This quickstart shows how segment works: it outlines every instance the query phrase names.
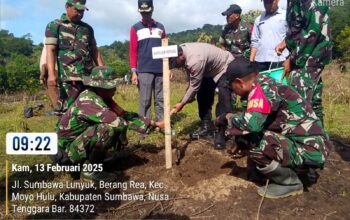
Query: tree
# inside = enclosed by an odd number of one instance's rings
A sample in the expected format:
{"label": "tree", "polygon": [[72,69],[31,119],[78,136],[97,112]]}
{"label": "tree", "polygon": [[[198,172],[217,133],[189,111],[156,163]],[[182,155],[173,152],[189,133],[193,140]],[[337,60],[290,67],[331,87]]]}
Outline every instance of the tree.
{"label": "tree", "polygon": [[210,43],[212,42],[213,38],[212,36],[204,32],[202,32],[201,34],[200,32],[199,38],[198,36],[197,42]]}
{"label": "tree", "polygon": [[256,18],[262,14],[264,12],[260,10],[251,10],[246,13],[241,15],[241,18],[245,21],[251,24],[252,26],[254,23]]}
{"label": "tree", "polygon": [[189,42],[197,42],[197,41],[202,33],[206,33],[206,34],[211,36],[213,40],[218,40],[220,35],[221,35],[222,29],[222,25],[216,25],[206,24],[201,28],[194,29],[192,30],[188,30],[176,33],[168,34],[168,36],[171,42],[179,44]]}
{"label": "tree", "polygon": [[122,60],[126,62],[128,62],[129,54],[129,41],[122,42],[118,41],[114,41],[111,45],[107,46],[103,46],[99,48],[99,50],[101,53],[106,63],[111,63],[115,60]]}
{"label": "tree", "polygon": [[118,77],[124,77],[124,75],[128,74],[130,72],[130,68],[127,62],[120,60],[116,60],[111,63],[107,63],[107,65],[113,68],[116,72]]}
{"label": "tree", "polygon": [[342,55],[341,59],[343,63],[344,62],[350,62],[350,26],[346,26],[340,33],[336,38],[336,48]]}
{"label": "tree", "polygon": [[7,91],[12,92],[16,91],[25,90],[30,92],[34,92],[39,86],[38,74],[39,70],[39,64],[38,64],[42,46],[33,46],[30,33],[19,38],[15,37],[13,34],[6,30],[0,30],[0,94]]}
{"label": "tree", "polygon": [[34,61],[32,57],[28,57],[20,54],[12,54],[5,67],[6,76],[3,77],[3,81],[0,84],[0,89],[3,88],[7,91],[11,91],[9,92],[24,90],[31,92],[35,92],[39,86],[38,73],[38,65]]}
{"label": "tree", "polygon": [[118,41],[114,41],[110,46],[115,52],[118,58],[120,58],[122,60],[126,60],[128,59],[129,51],[129,41],[122,42]]}
{"label": "tree", "polygon": [[330,25],[332,32],[333,40],[335,40],[335,47],[333,47],[333,57],[336,58],[340,58],[343,56],[343,52],[344,48],[341,48],[338,44],[339,40],[338,39],[338,35],[344,30],[346,26],[350,26],[350,18],[349,14],[350,8],[350,2],[348,1],[344,1],[344,6],[331,7],[330,10]]}
{"label": "tree", "polygon": [[31,39],[29,34],[23,36],[23,37],[19,38],[15,37],[10,33],[6,30],[0,30],[0,56],[6,58],[7,58],[13,53],[22,54],[28,56],[32,54],[33,52],[33,43]]}

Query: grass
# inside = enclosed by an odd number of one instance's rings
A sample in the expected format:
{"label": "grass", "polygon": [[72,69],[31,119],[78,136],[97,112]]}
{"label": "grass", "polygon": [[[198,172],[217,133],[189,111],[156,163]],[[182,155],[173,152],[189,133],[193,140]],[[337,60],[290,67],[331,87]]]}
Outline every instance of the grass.
{"label": "grass", "polygon": [[[4,162],[6,159],[13,163],[30,165],[31,164],[43,162],[48,162],[47,156],[25,156],[25,160],[23,160],[23,156],[16,156],[6,155],[6,151],[5,144],[6,133],[11,132],[53,132],[57,118],[53,117],[48,117],[44,115],[35,116],[35,117],[28,119],[23,118],[23,110],[25,105],[23,103],[15,104],[11,104],[1,105],[0,110],[0,142],[1,146],[0,153],[0,181],[4,178],[5,172],[4,174],[5,166]],[[41,114],[45,114],[42,110]]]}
{"label": "grass", "polygon": [[[193,130],[192,125],[193,123],[198,124],[197,102],[193,102],[185,107],[181,113],[172,118],[173,120],[172,125],[172,129],[176,130],[176,133],[182,135],[180,134],[186,133]],[[117,94],[115,98],[118,104],[119,104],[128,111],[138,112],[138,101],[137,97],[139,96],[137,89],[133,86],[129,86],[121,85],[117,90]],[[187,84],[173,83],[171,87],[171,107],[175,105],[179,101],[185,93],[187,86]],[[145,138],[142,142],[144,144],[153,144],[158,145],[163,143],[158,140],[163,138],[162,134],[155,132]],[[132,143],[138,142],[139,136],[137,133],[131,131],[129,134],[129,138]],[[152,106],[151,117],[154,118],[154,106]]]}
{"label": "grass", "polygon": [[324,70],[323,75],[323,81],[325,85],[323,93],[323,103],[325,118],[325,127],[328,132],[331,136],[335,136],[343,138],[349,141],[350,135],[350,96],[350,73],[340,73],[335,64],[331,64]]}
{"label": "grass", "polygon": [[[5,162],[6,158],[11,163],[29,165],[39,163],[46,163],[51,162],[47,156],[16,156],[6,155],[5,141],[6,133],[11,132],[54,132],[57,119],[53,116],[46,116],[46,112],[50,111],[48,105],[34,117],[27,119],[23,118],[23,110],[25,106],[24,102],[2,104],[0,107],[0,162],[0,182],[4,179]],[[172,129],[175,129],[177,134],[181,135],[193,131],[198,123],[197,108],[196,102],[193,103],[186,106],[180,114],[173,118],[175,122]],[[128,86],[122,85],[118,87],[117,93],[114,98],[120,105],[128,111],[138,112],[138,101],[137,103],[138,92],[135,86]],[[163,141],[162,143],[163,135],[162,134],[155,132],[140,140],[140,136],[137,132],[130,131],[128,134],[130,145],[141,142],[143,144],[155,145],[159,147],[163,147]],[[173,83],[171,90],[171,106],[181,99],[185,92],[187,86],[184,84]],[[30,102],[28,106],[36,104],[34,102]],[[153,111],[151,115],[155,115]]]}
{"label": "grass", "polygon": [[[323,103],[325,115],[325,126],[328,132],[332,135],[336,135],[343,138],[350,138],[350,111],[348,110],[350,107],[350,74],[342,74],[331,65],[324,71],[324,79],[325,84]],[[44,113],[50,111],[47,101],[45,109],[40,112],[35,117],[28,119],[23,118],[23,110],[25,106],[24,101],[20,102],[10,103],[0,105],[0,161],[7,159],[14,163],[23,163],[23,156],[6,156],[5,147],[5,137],[7,132],[24,132],[28,129],[28,132],[51,132],[55,130],[56,118],[52,116],[46,116]],[[176,132],[177,136],[181,137],[193,131],[199,123],[197,104],[198,103],[194,102],[185,106],[182,112],[172,118],[172,127]],[[117,93],[114,98],[120,105],[128,111],[138,112],[138,92],[135,86],[130,86],[122,85],[117,88]],[[171,106],[181,99],[185,92],[187,87],[186,83],[172,83],[171,88]],[[162,146],[162,135],[158,133],[153,133],[142,140],[143,144],[153,144],[158,146]],[[47,157],[27,156],[25,164],[29,164],[41,160],[45,161]],[[139,135],[134,132],[129,132],[129,137],[131,144],[135,143],[139,141]],[[3,169],[4,164],[0,162],[0,179],[4,176]],[[35,105],[32,101],[30,104]],[[154,117],[154,112],[151,113]]]}
{"label": "grass", "polygon": [[[39,163],[50,163],[48,156],[16,156],[6,155],[5,148],[5,137],[7,132],[53,132],[56,124],[56,117],[52,116],[46,116],[46,112],[50,111],[47,101],[45,109],[41,110],[35,117],[28,119],[23,119],[23,110],[25,106],[24,101],[12,103],[0,104],[0,185],[4,186],[5,172],[5,160],[8,160],[10,164],[15,163],[21,165],[33,165]],[[331,135],[343,138],[349,140],[350,134],[350,85],[350,74],[340,74],[332,65],[324,71],[324,81],[325,85],[324,94],[324,101],[325,123],[326,129]],[[182,112],[175,116],[173,119],[172,129],[176,130],[176,137],[179,138],[187,136],[187,134],[195,130],[199,123],[197,103],[193,102],[185,107]],[[128,111],[138,112],[138,92],[135,86],[129,86],[121,85],[117,90],[116,96],[114,97],[117,102]],[[19,175],[11,173],[10,182],[18,179],[39,180],[43,179],[58,182],[72,179],[69,175],[61,173],[35,173],[31,175]],[[185,92],[187,85],[183,83],[172,83],[171,88],[171,106],[181,99]],[[163,135],[155,132],[141,140],[141,144],[154,145],[160,147],[164,147]],[[129,132],[128,134],[130,145],[137,144],[140,140],[140,136],[134,132]],[[32,101],[28,104],[35,104]],[[41,200],[40,204],[44,203]],[[3,100],[1,96],[0,100]]]}

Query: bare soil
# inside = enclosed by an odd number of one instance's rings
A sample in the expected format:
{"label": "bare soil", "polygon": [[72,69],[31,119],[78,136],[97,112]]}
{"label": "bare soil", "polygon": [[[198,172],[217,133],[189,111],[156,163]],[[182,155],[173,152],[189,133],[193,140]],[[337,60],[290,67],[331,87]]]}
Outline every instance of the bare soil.
{"label": "bare soil", "polygon": [[[106,219],[256,219],[261,198],[256,192],[256,184],[247,180],[246,158],[233,159],[225,152],[212,149],[210,141],[203,140],[193,141],[179,140],[174,145],[173,155],[174,163],[172,170],[165,170],[164,149],[154,146],[141,146],[133,149],[131,154],[126,154],[113,165],[109,164],[110,170],[117,174],[120,182],[133,180],[140,182],[156,181],[164,183],[165,187],[161,189],[149,189],[145,190],[129,189],[127,193],[145,194],[152,192],[159,194],[165,194],[169,196],[168,201],[135,201],[117,202],[103,201],[94,203],[97,208],[97,214],[88,215],[82,214],[76,215],[68,214],[59,216],[59,218],[83,218]],[[318,172],[320,176],[317,183],[304,189],[304,193],[299,196],[276,200],[264,199],[259,216],[262,219],[320,219],[350,219],[350,150],[349,143],[343,140],[334,142],[335,147],[324,169]],[[41,215],[31,216],[27,218],[57,218],[57,216]],[[118,193],[118,189],[108,191]],[[92,192],[86,189],[86,193]],[[69,205],[64,203],[60,205]]]}

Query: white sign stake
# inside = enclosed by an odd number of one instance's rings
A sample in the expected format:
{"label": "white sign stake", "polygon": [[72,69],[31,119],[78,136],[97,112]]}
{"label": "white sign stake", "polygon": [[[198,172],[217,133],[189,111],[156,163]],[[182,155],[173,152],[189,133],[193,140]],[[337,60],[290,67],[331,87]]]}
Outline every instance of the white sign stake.
{"label": "white sign stake", "polygon": [[153,47],[152,50],[153,59],[159,59],[164,58],[177,57],[178,55],[177,45],[173,45],[171,46]]}
{"label": "white sign stake", "polygon": [[165,135],[165,151],[166,169],[172,168],[172,156],[171,139],[171,135],[170,112],[170,78],[169,61],[168,57],[177,57],[178,55],[177,46],[168,46],[168,39],[166,38],[162,40],[162,47],[156,47],[152,48],[153,59],[163,59],[163,86],[164,108],[164,113]]}

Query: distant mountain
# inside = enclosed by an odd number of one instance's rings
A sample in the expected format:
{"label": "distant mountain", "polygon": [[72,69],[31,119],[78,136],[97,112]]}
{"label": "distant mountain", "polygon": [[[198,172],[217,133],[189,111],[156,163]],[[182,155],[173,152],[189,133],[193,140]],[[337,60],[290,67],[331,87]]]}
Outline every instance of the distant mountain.
{"label": "distant mountain", "polygon": [[217,25],[205,24],[202,28],[198,28],[196,29],[183,31],[176,33],[172,33],[168,34],[169,40],[171,42],[179,44],[181,43],[190,42],[196,42],[202,34],[204,34],[212,37],[213,40],[218,41],[219,38],[222,31],[223,26],[221,25]]}

